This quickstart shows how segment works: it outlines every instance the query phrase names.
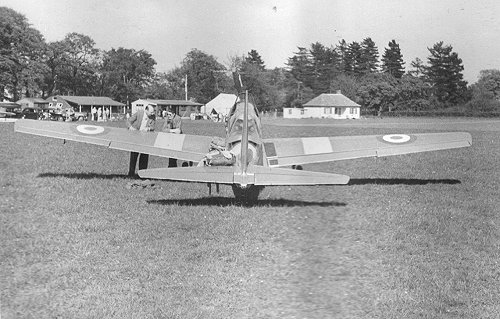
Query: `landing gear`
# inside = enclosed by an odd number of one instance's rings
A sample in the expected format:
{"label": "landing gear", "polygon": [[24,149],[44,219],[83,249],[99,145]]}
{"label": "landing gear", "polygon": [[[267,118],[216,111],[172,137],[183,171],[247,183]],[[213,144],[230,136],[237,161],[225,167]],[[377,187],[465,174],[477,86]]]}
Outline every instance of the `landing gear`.
{"label": "landing gear", "polygon": [[292,165],[292,169],[299,170],[303,170],[303,167],[300,165]]}
{"label": "landing gear", "polygon": [[251,185],[246,187],[242,187],[237,185],[232,185],[232,189],[237,202],[247,205],[257,201],[260,193],[263,189],[265,187],[261,186]]}

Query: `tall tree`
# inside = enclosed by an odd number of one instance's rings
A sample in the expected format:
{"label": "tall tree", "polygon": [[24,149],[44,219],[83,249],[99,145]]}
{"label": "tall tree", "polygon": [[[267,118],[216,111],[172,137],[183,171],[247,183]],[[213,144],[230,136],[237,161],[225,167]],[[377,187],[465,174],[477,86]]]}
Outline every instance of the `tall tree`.
{"label": "tall tree", "polygon": [[45,42],[40,32],[30,26],[25,16],[9,8],[4,7],[0,7],[0,93],[2,99],[19,100],[24,93],[26,96],[37,95],[41,87],[43,76],[47,69],[44,62],[45,54]]}
{"label": "tall tree", "polygon": [[363,74],[364,72],[362,56],[362,50],[361,45],[357,42],[353,41],[353,42],[349,44],[348,48],[344,62],[345,63],[346,71],[348,75],[359,76]]}
{"label": "tall tree", "polygon": [[95,46],[94,40],[85,35],[77,33],[68,33],[65,37],[58,45],[62,46],[64,53],[62,59],[63,63],[57,75],[57,80],[56,84],[59,90],[62,94],[81,95],[89,95],[93,94],[95,88],[94,86],[97,81],[96,77],[98,68],[99,58],[99,51]]}
{"label": "tall tree", "polygon": [[225,73],[226,69],[225,66],[218,62],[215,57],[197,49],[194,49],[188,52],[181,65],[181,70],[187,76],[189,97],[196,99],[200,103],[206,103],[216,97],[219,93],[227,91],[226,85],[228,84],[227,77]]}
{"label": "tall tree", "polygon": [[383,111],[391,111],[395,104],[398,94],[397,80],[393,77],[387,74],[381,73],[368,75],[362,78],[362,83],[358,90],[358,94],[362,100],[362,104],[369,109],[377,112],[380,117]]}
{"label": "tall tree", "polygon": [[330,87],[331,82],[339,73],[337,66],[338,55],[334,48],[329,48],[318,42],[312,44],[309,51],[310,55],[312,76],[311,86],[314,92],[317,94],[328,92]]}
{"label": "tall tree", "polygon": [[259,53],[256,50],[252,49],[248,54],[246,58],[245,59],[246,62],[250,64],[256,65],[260,70],[264,71],[265,69],[265,65],[263,60]]}
{"label": "tall tree", "polygon": [[398,109],[414,111],[420,111],[424,110],[429,109],[430,105],[430,86],[423,79],[409,75],[403,75],[402,79],[399,79],[397,84],[398,90],[397,101],[396,101]]}
{"label": "tall tree", "polygon": [[481,70],[480,73],[478,83],[477,81],[477,86],[484,88],[484,90],[490,93],[492,97],[498,100],[500,99],[500,70],[496,69],[490,69],[486,70]]}
{"label": "tall tree", "polygon": [[58,79],[58,75],[64,74],[65,70],[64,71],[66,60],[66,45],[61,41],[56,42],[52,42],[47,45],[46,62],[47,68],[48,68],[44,78],[43,92],[42,96],[46,97],[47,96],[55,95],[61,93],[57,85]]}
{"label": "tall tree", "polygon": [[471,101],[467,104],[469,109],[474,112],[475,111],[485,112],[494,111],[500,111],[500,70],[495,69],[491,69],[487,70],[480,70],[479,80],[471,86],[472,90],[472,97]]}
{"label": "tall tree", "polygon": [[417,57],[416,59],[411,62],[411,65],[412,69],[408,71],[408,74],[415,77],[421,78],[425,76],[425,67],[424,63],[421,59]]}
{"label": "tall tree", "polygon": [[154,66],[156,62],[148,52],[144,50],[137,51],[133,49],[128,49],[120,47],[106,52],[104,56],[101,69],[102,79],[105,89],[104,93],[111,96],[115,99],[127,104],[129,106],[132,101],[140,97],[144,92],[146,87],[154,77],[155,73]]}
{"label": "tall tree", "polygon": [[404,73],[404,66],[403,68],[404,63],[399,44],[398,45],[394,39],[388,43],[389,48],[386,48],[382,57],[382,72],[390,74],[396,78],[401,78]]}
{"label": "tall tree", "polygon": [[426,75],[433,86],[433,92],[439,102],[448,103],[456,103],[461,101],[466,91],[466,86],[467,82],[463,80],[463,75],[462,73],[464,69],[462,62],[457,53],[452,51],[454,49],[449,45],[444,45],[442,41],[435,44],[432,48],[428,48],[431,55],[428,58],[428,66],[426,69]]}
{"label": "tall tree", "polygon": [[303,82],[306,86],[310,86],[311,81],[313,72],[311,63],[310,52],[304,47],[298,47],[299,51],[294,53],[294,57],[288,58],[287,66],[291,73],[295,78],[299,82]]}
{"label": "tall tree", "polygon": [[379,56],[378,49],[374,41],[370,37],[366,37],[361,43],[361,58],[360,65],[362,72],[367,73],[373,73],[377,71],[378,67],[378,58]]}
{"label": "tall tree", "polygon": [[340,40],[335,49],[339,57],[338,58],[338,68],[341,72],[346,74],[350,72],[351,70],[351,65],[349,65],[348,52],[348,46],[347,42],[343,39],[341,40]]}

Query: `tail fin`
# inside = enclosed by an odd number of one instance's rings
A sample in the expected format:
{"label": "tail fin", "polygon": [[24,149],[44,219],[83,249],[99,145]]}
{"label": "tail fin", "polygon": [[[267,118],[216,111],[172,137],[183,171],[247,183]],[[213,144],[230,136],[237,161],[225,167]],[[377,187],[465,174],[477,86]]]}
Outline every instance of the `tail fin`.
{"label": "tail fin", "polygon": [[248,165],[248,91],[245,91],[245,102],[244,109],[243,122],[242,135],[240,156],[241,162],[241,174],[244,175],[246,174]]}

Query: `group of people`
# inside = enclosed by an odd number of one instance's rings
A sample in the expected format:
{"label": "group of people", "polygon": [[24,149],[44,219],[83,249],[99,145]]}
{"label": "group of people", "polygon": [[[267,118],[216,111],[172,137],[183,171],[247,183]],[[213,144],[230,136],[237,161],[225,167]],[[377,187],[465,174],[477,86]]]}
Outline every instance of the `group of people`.
{"label": "group of people", "polygon": [[94,121],[106,121],[110,120],[110,109],[108,108],[103,108],[105,109],[101,108],[103,107],[97,108],[95,106],[91,108],[91,120]]}
{"label": "group of people", "polygon": [[[138,110],[137,112],[133,114],[127,119],[126,123],[129,130],[148,132],[155,131],[156,123],[156,113],[154,105],[150,104],[143,109]],[[161,129],[162,132],[181,134],[183,129],[181,127],[182,123],[181,118],[177,114],[170,112],[165,113],[166,119]],[[132,177],[135,176],[137,161],[139,161],[139,170],[143,169],[147,169],[149,158],[149,154],[145,154],[136,152],[131,152],[130,157],[130,162],[128,175]],[[177,160],[173,158],[169,158],[169,167],[177,167]]]}

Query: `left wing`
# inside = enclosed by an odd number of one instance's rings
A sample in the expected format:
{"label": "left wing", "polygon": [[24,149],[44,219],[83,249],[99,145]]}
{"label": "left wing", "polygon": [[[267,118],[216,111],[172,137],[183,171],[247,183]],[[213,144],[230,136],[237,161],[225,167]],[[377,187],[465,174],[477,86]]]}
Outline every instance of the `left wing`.
{"label": "left wing", "polygon": [[313,163],[369,157],[378,157],[439,150],[467,147],[473,144],[471,134],[464,132],[447,133],[409,134],[397,134],[362,136],[311,137],[297,138],[267,139],[263,140],[268,166],[274,167]]}
{"label": "left wing", "polygon": [[93,144],[104,146],[114,149],[144,153],[164,157],[170,157],[188,161],[200,161],[208,151],[212,137],[158,132],[149,132],[131,131],[127,129],[83,124],[49,121],[27,120],[20,119],[16,122],[14,127],[15,131],[25,133],[68,140]]}

